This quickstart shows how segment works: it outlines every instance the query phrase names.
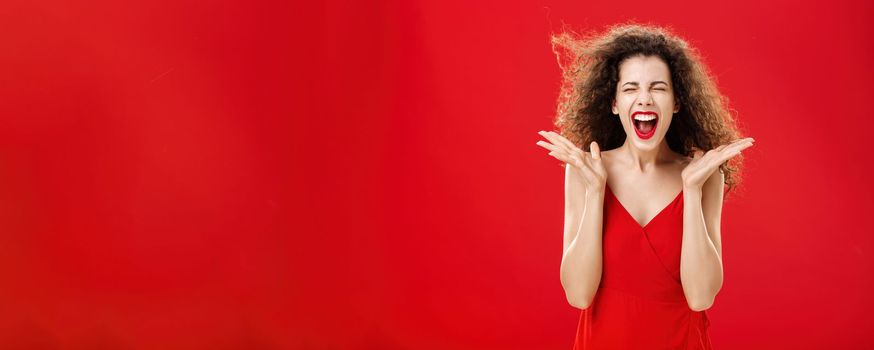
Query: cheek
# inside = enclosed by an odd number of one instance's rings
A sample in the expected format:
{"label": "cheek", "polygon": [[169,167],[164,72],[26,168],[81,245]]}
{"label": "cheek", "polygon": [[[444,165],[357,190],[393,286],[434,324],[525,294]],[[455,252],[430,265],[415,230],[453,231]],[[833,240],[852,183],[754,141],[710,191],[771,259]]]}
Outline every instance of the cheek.
{"label": "cheek", "polygon": [[669,116],[665,118],[660,118],[659,125],[658,127],[662,129],[666,133],[668,129],[669,129],[672,122],[672,118],[670,113]]}
{"label": "cheek", "polygon": [[674,105],[675,99],[673,95],[671,94],[663,94],[665,95],[661,96],[660,101],[663,107],[664,106],[668,109],[672,109]]}
{"label": "cheek", "polygon": [[615,106],[619,109],[622,110],[627,110],[628,107],[633,104],[634,98],[632,98],[628,96],[620,96],[616,98]]}

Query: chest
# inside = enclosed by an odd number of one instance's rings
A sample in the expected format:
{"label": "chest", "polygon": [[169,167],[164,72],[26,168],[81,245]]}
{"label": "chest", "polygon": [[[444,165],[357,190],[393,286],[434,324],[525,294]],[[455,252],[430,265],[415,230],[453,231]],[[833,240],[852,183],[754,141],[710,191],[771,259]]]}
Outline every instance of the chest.
{"label": "chest", "polygon": [[607,190],[620,209],[641,227],[645,227],[664,212],[666,208],[678,201],[682,195],[682,181],[679,174],[666,173],[656,176],[642,177],[634,177],[617,175],[613,176],[608,175]]}

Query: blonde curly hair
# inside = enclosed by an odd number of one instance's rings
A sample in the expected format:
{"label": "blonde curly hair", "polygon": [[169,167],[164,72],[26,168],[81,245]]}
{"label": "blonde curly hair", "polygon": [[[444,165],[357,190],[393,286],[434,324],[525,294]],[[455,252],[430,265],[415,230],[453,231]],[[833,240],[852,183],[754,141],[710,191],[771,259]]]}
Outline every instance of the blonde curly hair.
{"label": "blonde curly hair", "polygon": [[[596,141],[602,150],[609,150],[621,146],[626,136],[620,121],[613,117],[611,109],[619,79],[619,66],[626,58],[639,55],[660,57],[668,66],[676,99],[681,108],[673,117],[665,138],[670,150],[691,158],[695,147],[705,152],[741,137],[736,121],[729,111],[727,98],[718,91],[716,82],[700,59],[697,51],[667,28],[632,23],[614,25],[604,32],[583,36],[568,30],[551,36],[552,50],[556,55],[563,79],[554,123],[562,135],[587,151],[592,141]],[[729,192],[739,183],[742,168],[743,156],[739,154],[720,166]]]}

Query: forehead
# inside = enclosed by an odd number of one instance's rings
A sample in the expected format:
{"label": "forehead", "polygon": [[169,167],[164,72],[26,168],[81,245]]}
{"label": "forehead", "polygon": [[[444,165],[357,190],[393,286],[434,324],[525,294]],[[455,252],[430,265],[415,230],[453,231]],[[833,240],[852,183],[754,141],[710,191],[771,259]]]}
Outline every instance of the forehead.
{"label": "forehead", "polygon": [[668,66],[661,58],[654,56],[648,56],[636,55],[628,58],[621,62],[619,68],[619,77],[620,83],[629,81],[646,82],[655,80],[670,81],[670,71]]}

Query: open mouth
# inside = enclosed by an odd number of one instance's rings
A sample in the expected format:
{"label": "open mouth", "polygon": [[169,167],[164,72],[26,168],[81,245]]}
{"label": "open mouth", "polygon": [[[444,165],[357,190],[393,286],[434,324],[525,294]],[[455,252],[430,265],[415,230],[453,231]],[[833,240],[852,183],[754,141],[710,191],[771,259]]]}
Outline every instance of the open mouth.
{"label": "open mouth", "polygon": [[642,139],[647,139],[653,136],[655,132],[658,121],[658,115],[653,112],[634,112],[632,115],[632,120],[636,134]]}

